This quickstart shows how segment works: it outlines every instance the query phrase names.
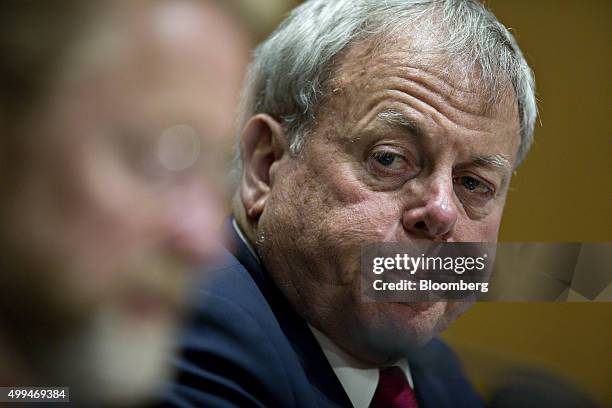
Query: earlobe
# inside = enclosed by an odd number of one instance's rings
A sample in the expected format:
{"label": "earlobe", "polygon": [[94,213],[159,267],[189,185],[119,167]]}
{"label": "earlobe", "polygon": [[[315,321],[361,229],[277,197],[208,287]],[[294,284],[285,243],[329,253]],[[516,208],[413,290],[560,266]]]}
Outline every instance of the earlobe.
{"label": "earlobe", "polygon": [[240,188],[241,201],[249,218],[257,219],[262,213],[274,181],[274,164],[280,161],[287,150],[287,142],[281,125],[273,118],[266,114],[258,114],[250,119],[244,127],[241,137],[240,146],[243,170]]}

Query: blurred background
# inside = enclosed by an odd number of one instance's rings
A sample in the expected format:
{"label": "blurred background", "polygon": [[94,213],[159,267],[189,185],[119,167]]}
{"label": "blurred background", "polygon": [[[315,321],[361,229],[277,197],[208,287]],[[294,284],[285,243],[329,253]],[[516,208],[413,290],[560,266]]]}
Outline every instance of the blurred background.
{"label": "blurred background", "polygon": [[[540,115],[531,152],[512,180],[499,241],[538,242],[587,242],[610,241],[612,228],[611,144],[610,109],[610,48],[612,3],[608,0],[591,0],[579,2],[568,0],[488,0],[488,4],[500,20],[513,31],[536,76]],[[468,373],[483,394],[490,396],[503,372],[524,378],[546,372],[566,381],[604,406],[612,406],[612,366],[610,362],[612,339],[612,303],[481,303],[476,305],[443,335],[462,358]],[[252,46],[263,40],[300,0],[233,0],[219,3],[230,8],[232,15],[238,15]],[[215,140],[215,156],[231,158],[232,140],[227,137],[227,143]],[[0,368],[5,362],[0,355]]]}
{"label": "blurred background", "polygon": [[[609,117],[611,113],[610,49],[612,2],[604,0],[575,1],[567,0],[491,0],[486,2],[502,22],[512,30],[535,73],[540,115],[531,152],[513,179],[500,234],[500,241],[537,242],[587,242],[610,241],[612,236],[611,129]],[[459,353],[471,378],[482,393],[489,394],[496,385],[495,380],[501,371],[512,371],[525,378],[524,371],[550,373],[569,382],[604,406],[612,406],[612,367],[610,363],[612,340],[612,303],[539,303],[481,303],[476,305],[443,335]],[[300,2],[288,0],[268,1],[267,13],[259,2],[247,0],[262,17],[255,31],[256,40],[263,39],[287,11]]]}

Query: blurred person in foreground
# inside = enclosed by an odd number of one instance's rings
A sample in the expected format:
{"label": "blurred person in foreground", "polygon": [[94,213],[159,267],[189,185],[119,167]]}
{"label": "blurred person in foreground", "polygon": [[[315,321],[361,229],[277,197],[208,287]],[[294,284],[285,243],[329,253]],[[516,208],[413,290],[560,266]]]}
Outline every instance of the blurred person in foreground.
{"label": "blurred person in foreground", "polygon": [[69,386],[72,402],[117,405],[146,403],[169,375],[168,358],[174,346],[174,338],[193,264],[217,257],[216,232],[222,220],[223,165],[232,131],[234,113],[249,47],[240,26],[219,2],[207,0],[79,1],[10,1],[0,4],[0,41],[2,93],[0,103],[0,267],[0,386]]}
{"label": "blurred person in foreground", "polygon": [[468,0],[311,0],[298,7],[256,51],[246,89],[240,144],[239,177],[231,221],[226,224],[237,246],[223,267],[211,272],[209,280],[199,290],[197,311],[182,343],[178,382],[169,389],[167,403],[178,406],[238,407],[476,407],[482,405],[451,350],[436,336],[469,307],[468,301],[442,301],[423,303],[363,303],[360,290],[360,252],[362,243],[425,240],[433,242],[496,242],[511,176],[526,155],[531,143],[536,111],[532,73],[510,32],[480,2]]}

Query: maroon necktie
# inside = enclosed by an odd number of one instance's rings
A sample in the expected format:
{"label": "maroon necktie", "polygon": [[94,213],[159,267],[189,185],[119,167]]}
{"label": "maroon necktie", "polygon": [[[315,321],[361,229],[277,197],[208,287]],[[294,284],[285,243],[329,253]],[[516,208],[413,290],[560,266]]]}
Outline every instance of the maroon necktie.
{"label": "maroon necktie", "polygon": [[409,384],[403,371],[396,366],[385,368],[380,370],[380,375],[378,384],[370,406],[372,408],[418,408],[415,394]]}

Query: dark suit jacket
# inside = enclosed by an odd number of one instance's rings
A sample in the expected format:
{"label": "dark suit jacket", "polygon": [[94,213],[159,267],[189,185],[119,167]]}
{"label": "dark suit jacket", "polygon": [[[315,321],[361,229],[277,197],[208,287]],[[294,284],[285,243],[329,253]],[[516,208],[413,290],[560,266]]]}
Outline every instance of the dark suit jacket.
{"label": "dark suit jacket", "polygon": [[[170,385],[165,396],[166,404],[171,406],[192,407],[352,407],[349,399],[305,321],[296,313],[265,271],[228,223],[228,227],[235,241],[234,255],[228,253],[220,264],[203,268],[204,282],[196,291],[195,311],[181,340],[181,355],[174,361],[178,372],[176,382]],[[433,339],[417,357],[409,360],[417,396],[421,408],[480,407],[480,401],[463,374],[454,353],[438,339]]]}

